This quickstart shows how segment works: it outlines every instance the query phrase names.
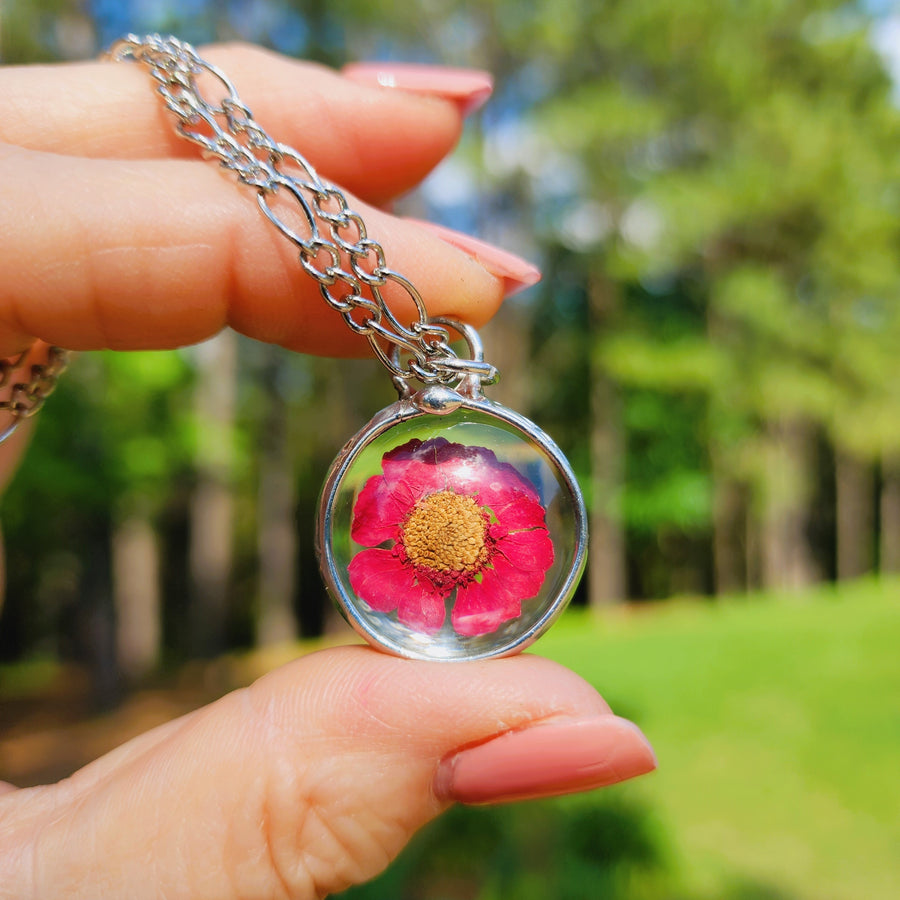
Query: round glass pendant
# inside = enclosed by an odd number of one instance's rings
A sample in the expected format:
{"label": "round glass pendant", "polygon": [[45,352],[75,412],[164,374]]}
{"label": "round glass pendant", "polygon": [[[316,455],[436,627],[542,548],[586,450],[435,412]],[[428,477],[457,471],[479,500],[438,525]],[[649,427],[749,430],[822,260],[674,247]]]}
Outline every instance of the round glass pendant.
{"label": "round glass pendant", "polygon": [[470,398],[443,387],[430,387],[381,411],[346,445],[333,464],[323,489],[318,520],[317,549],[324,580],[347,621],[371,644],[393,654],[420,659],[462,660],[510,655],[524,649],[550,626],[571,598],[585,565],[587,528],[584,503],[569,464],[552,440],[527,418],[482,397]]}

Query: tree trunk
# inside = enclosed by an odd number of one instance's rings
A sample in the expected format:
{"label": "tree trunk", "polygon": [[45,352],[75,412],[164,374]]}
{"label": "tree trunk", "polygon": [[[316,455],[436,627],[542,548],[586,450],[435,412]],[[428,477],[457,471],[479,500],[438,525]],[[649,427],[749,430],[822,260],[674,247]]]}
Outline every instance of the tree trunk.
{"label": "tree trunk", "polygon": [[497,383],[486,389],[493,400],[527,415],[533,399],[534,375],[532,371],[533,359],[530,352],[529,317],[525,309],[512,305],[501,309],[500,313],[480,331],[484,344],[486,361],[497,367],[502,377]]}
{"label": "tree trunk", "polygon": [[[298,509],[303,511],[296,523],[300,557],[298,577],[298,613],[301,633],[305,635],[336,634],[351,634],[349,627],[328,597],[319,572],[314,551],[317,501],[322,481],[332,460],[342,445],[361,427],[377,406],[368,406],[371,379],[381,380],[386,378],[382,370],[370,361],[313,359],[306,361],[315,386],[313,399],[303,419],[314,424],[301,442],[295,463],[297,477]],[[366,408],[364,412],[354,409],[357,403]],[[387,394],[388,403],[394,396]]]}
{"label": "tree trunk", "polygon": [[6,570],[5,547],[2,530],[2,524],[0,524],[0,615],[2,615],[3,606],[6,590]]}
{"label": "tree trunk", "polygon": [[736,594],[746,588],[746,579],[744,569],[746,552],[743,537],[744,525],[746,518],[744,497],[740,486],[725,475],[714,461],[713,466],[714,488],[713,533],[714,592],[718,595]]}
{"label": "tree trunk", "polygon": [[763,542],[763,527],[762,516],[752,500],[745,505],[744,526],[746,541],[744,561],[746,576],[746,591],[753,591],[761,590],[763,586],[763,554],[762,550]]}
{"label": "tree trunk", "polygon": [[836,474],[837,579],[842,580],[856,578],[871,571],[873,562],[875,513],[874,508],[874,483],[872,467],[843,451],[838,451],[835,462]]}
{"label": "tree trunk", "polygon": [[[26,419],[17,427],[16,431],[4,441],[0,442],[0,496],[15,472],[20,457],[30,437],[33,427],[34,419]],[[0,611],[2,611],[6,588],[5,554],[2,533],[0,529]],[[7,427],[12,420],[5,413],[0,419],[0,431]],[[4,392],[0,399],[9,400],[8,392]]]}
{"label": "tree trunk", "polygon": [[113,595],[116,620],[116,646],[120,670],[129,679],[138,679],[152,670],[158,662],[161,643],[161,605],[159,555],[156,531],[147,516],[131,515],[113,527],[112,542]]}
{"label": "tree trunk", "polygon": [[213,656],[225,650],[228,606],[228,589],[232,568],[233,546],[233,518],[232,473],[234,461],[233,440],[237,354],[236,336],[225,330],[214,339],[196,348],[197,380],[195,395],[195,412],[197,428],[196,484],[191,501],[191,532],[189,562],[191,589],[191,630],[193,651],[203,656]]}
{"label": "tree trunk", "polygon": [[768,446],[763,475],[762,531],[760,541],[762,586],[766,589],[800,589],[816,582],[820,578],[812,554],[808,535],[811,471],[813,451],[813,436],[807,423],[793,422],[768,422],[767,427]]}
{"label": "tree trunk", "polygon": [[116,650],[115,615],[110,578],[111,574],[111,528],[105,517],[91,525],[88,533],[82,536],[87,551],[83,556],[84,567],[75,592],[75,603],[71,619],[64,630],[64,640],[73,641],[76,658],[87,661],[91,679],[93,703],[100,709],[112,708],[120,700],[121,688]]}
{"label": "tree trunk", "polygon": [[[594,352],[592,356],[590,386],[590,433],[591,489],[588,603],[594,609],[625,600],[627,588],[625,539],[622,518],[622,498],[625,476],[625,443],[618,387],[599,363]],[[604,277],[596,277],[590,284],[590,305],[592,333],[601,334],[608,330],[618,308],[617,288]]]}
{"label": "tree trunk", "polygon": [[887,574],[900,573],[900,455],[883,459],[880,498],[880,572]]}
{"label": "tree trunk", "polygon": [[[735,594],[747,589],[752,571],[749,564],[752,535],[748,513],[747,491],[734,477],[735,468],[733,440],[725,423],[730,422],[733,412],[728,408],[729,396],[713,390],[708,397],[707,420],[708,448],[713,485],[712,538],[714,595]],[[706,328],[708,341],[714,346],[729,346],[729,326],[721,317],[714,304],[707,306]]]}
{"label": "tree trunk", "polygon": [[289,440],[287,407],[279,386],[282,354],[272,347],[268,352],[262,376],[267,404],[259,442],[260,454],[260,469],[258,497],[259,613],[257,639],[259,644],[267,645],[295,640],[298,631],[293,602],[297,577],[296,492],[293,461]]}

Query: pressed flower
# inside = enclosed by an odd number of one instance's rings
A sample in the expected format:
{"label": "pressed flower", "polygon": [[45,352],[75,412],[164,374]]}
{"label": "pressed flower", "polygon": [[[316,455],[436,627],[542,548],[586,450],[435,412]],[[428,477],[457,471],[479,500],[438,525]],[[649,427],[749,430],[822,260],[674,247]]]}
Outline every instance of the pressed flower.
{"label": "pressed flower", "polygon": [[350,538],[363,547],[352,559],[347,570],[354,592],[373,610],[386,613],[396,611],[399,621],[418,631],[434,633],[445,623],[447,599],[452,600],[451,624],[459,635],[474,636],[494,632],[505,622],[521,615],[523,601],[537,596],[555,556],[545,519],[545,511],[534,485],[511,464],[499,461],[491,449],[454,443],[440,437],[422,441],[416,438],[386,453],[382,459],[382,473],[368,478],[354,506]]}

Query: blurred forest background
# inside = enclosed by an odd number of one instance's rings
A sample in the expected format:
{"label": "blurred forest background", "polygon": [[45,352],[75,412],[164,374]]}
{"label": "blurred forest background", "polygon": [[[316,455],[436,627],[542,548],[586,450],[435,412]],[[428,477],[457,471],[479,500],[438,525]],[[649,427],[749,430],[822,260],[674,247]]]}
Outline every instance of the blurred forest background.
{"label": "blurred forest background", "polygon": [[[628,602],[685,631],[670,597],[755,598],[775,633],[793,596],[810,602],[786,630],[797,654],[817,618],[835,616],[834,647],[858,625],[866,653],[897,652],[867,645],[873,629],[890,636],[900,568],[900,209],[900,10],[880,0],[481,0],[477,3],[379,0],[0,0],[0,61],[7,64],[90,58],[123,32],[168,31],[192,42],[243,39],[335,66],[355,59],[401,59],[489,69],[497,78],[494,99],[468,125],[458,151],[400,209],[480,236],[540,264],[543,282],[509,303],[483,334],[487,356],[504,374],[489,394],[539,422],[568,453],[588,499],[592,534],[589,567],[576,602],[619,622],[614,606]],[[337,630],[311,551],[315,504],[325,469],[345,440],[394,396],[389,380],[375,361],[339,362],[302,357],[225,334],[200,347],[175,353],[85,354],[77,359],[42,416],[28,458],[1,502],[9,581],[0,620],[0,673],[33,659],[75,660],[87,667],[93,698],[110,705],[125,685],[190,660]],[[597,833],[638,869],[662,866],[647,819],[625,794],[605,805],[540,807],[555,833]],[[549,892],[502,878],[478,893],[410,893],[417,897],[684,897],[656,881],[607,875],[570,847],[562,865],[574,880]],[[900,874],[884,871],[861,892],[831,877],[816,888],[733,885],[733,898],[896,897]],[[503,857],[507,828],[489,817],[451,825],[478,843],[492,827]],[[791,668],[797,656],[736,650],[734,658],[758,673],[761,659]],[[554,650],[575,627],[594,634],[597,619],[575,611]],[[860,619],[833,612],[835,600],[860,596]],[[896,698],[881,738],[900,739]],[[558,651],[563,662],[593,664],[583,649]],[[871,683],[873,690],[899,676],[886,662]],[[662,651],[654,624],[642,639],[649,655]],[[597,644],[628,666],[603,628]],[[534,839],[527,818],[515,820],[525,847]],[[395,885],[371,896],[407,896]],[[700,682],[684,691],[714,692]]]}

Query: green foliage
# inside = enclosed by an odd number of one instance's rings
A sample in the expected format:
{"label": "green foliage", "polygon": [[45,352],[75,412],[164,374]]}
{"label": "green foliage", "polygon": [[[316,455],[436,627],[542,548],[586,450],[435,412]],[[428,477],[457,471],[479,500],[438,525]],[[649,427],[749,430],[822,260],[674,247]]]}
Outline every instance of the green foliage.
{"label": "green foliage", "polygon": [[90,50],[91,26],[82,9],[70,0],[7,0],[0,7],[0,63],[5,64],[44,62],[53,61],[68,55],[67,51],[79,51]]}
{"label": "green foliage", "polygon": [[[733,484],[749,505],[745,521],[750,532],[781,486],[764,445],[787,424],[827,438],[837,449],[874,464],[900,450],[896,386],[900,359],[900,279],[897,145],[900,120],[884,67],[872,47],[868,17],[831,1],[719,3],[601,3],[577,22],[564,14],[544,42],[536,26],[528,35],[554,75],[543,101],[529,118],[547,159],[578,174],[572,186],[539,225],[545,240],[565,243],[587,286],[599,277],[613,280],[623,302],[595,323],[590,357],[621,388],[627,451],[624,513],[632,559],[639,570],[657,565],[640,538],[655,526],[661,537],[673,521],[715,528],[711,492]],[[680,448],[669,417],[660,416],[647,434],[634,430],[634,397],[655,391],[663,404],[688,393],[698,397]],[[653,442],[670,454],[666,473],[654,476]],[[707,443],[707,457],[691,452],[698,438]],[[830,479],[825,473],[806,471],[809,483]],[[829,545],[816,547],[827,570]],[[549,4],[535,18],[541,22],[552,16]],[[542,173],[533,179],[539,195]],[[799,491],[794,504],[808,502]]]}
{"label": "green foliage", "polygon": [[625,499],[624,518],[629,527],[637,534],[651,538],[672,528],[685,532],[702,532],[708,527],[711,515],[712,489],[711,480],[704,470],[705,451],[694,428],[696,417],[696,400],[690,397],[663,397],[651,390],[631,390],[626,398],[625,423],[629,439],[629,458],[640,460],[640,464],[629,475]]}
{"label": "green foliage", "polygon": [[175,352],[150,352],[125,354],[108,352],[91,360],[100,367],[96,373],[84,372],[75,376],[91,380],[100,400],[98,411],[103,423],[101,439],[110,456],[104,473],[120,503],[156,504],[165,494],[165,490],[187,466],[191,457],[187,416],[191,384],[191,371],[186,357]]}
{"label": "green foliage", "polygon": [[[720,394],[735,402],[734,382],[761,379],[755,390],[744,395],[746,416],[795,414],[844,432],[834,412],[842,386],[832,369],[843,361],[875,392],[886,380],[883,366],[867,372],[866,359],[897,346],[897,305],[879,302],[895,294],[900,273],[896,256],[898,212],[890,185],[896,180],[895,148],[899,121],[890,102],[887,81],[866,39],[865,19],[848,20],[826,3],[680,4],[604,5],[604,28],[571,34],[574,55],[602,60],[591,80],[548,101],[535,124],[561,151],[579,156],[591,179],[587,186],[619,221],[607,240],[610,266],[620,280],[687,277],[712,315],[733,326],[724,343],[711,343],[703,321],[693,336],[695,369],[686,371],[679,346],[661,355],[655,334],[647,327],[601,339],[606,362],[619,380],[677,391],[692,373],[716,402]],[[845,315],[865,298],[880,310],[879,328],[862,330],[858,315]],[[730,374],[713,365],[723,352],[735,363]],[[773,398],[784,408],[771,410]]]}
{"label": "green foliage", "polygon": [[473,809],[456,806],[421,833],[403,855],[380,879],[341,894],[347,900],[372,900],[389,897],[398,900],[450,900],[459,896],[479,900],[542,900],[551,896],[560,900],[592,900],[600,896],[613,900],[633,900],[654,895],[650,891],[661,879],[665,868],[658,825],[640,800],[627,790],[618,789],[586,803],[581,800],[533,803],[510,807]]}
{"label": "green foliage", "polygon": [[728,361],[720,349],[695,334],[670,340],[660,340],[624,330],[612,335],[596,349],[605,370],[624,383],[637,387],[661,388],[672,394],[697,391],[709,392],[727,370]]}

